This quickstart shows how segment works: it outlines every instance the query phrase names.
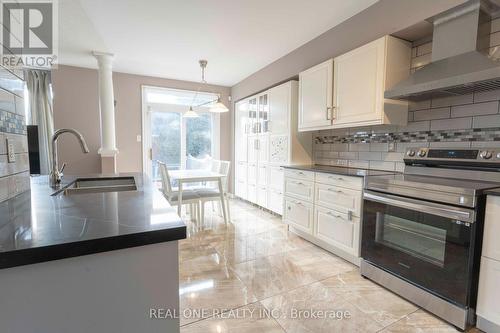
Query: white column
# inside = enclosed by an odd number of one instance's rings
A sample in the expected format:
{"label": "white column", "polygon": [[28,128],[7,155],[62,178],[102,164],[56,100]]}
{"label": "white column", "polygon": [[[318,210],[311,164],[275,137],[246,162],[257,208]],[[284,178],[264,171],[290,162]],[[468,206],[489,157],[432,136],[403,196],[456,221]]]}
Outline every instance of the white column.
{"label": "white column", "polygon": [[98,65],[98,73],[99,101],[101,128],[101,146],[98,152],[101,156],[103,173],[116,173],[116,168],[115,157],[118,152],[116,145],[115,126],[114,91],[113,93],[112,62],[114,57],[112,53],[97,52],[93,52],[94,57],[97,59]]}
{"label": "white column", "polygon": [[117,152],[115,134],[114,94],[113,89],[112,68],[113,54],[98,52],[93,52],[93,55],[97,58],[99,69],[98,75],[99,79],[99,102],[101,122],[101,147],[99,151],[100,154],[116,154]]}

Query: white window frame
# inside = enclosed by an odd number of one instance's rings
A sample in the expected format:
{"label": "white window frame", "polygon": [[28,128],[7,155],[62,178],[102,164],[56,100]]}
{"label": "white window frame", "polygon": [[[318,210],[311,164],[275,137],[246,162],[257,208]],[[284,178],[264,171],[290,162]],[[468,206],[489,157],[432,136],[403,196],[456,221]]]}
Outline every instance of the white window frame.
{"label": "white window frame", "polygon": [[[152,161],[150,157],[150,152],[152,147],[151,138],[151,115],[153,108],[155,112],[174,112],[183,114],[189,110],[188,106],[157,103],[148,103],[146,100],[146,90],[150,89],[170,91],[179,89],[170,88],[146,85],[141,85],[142,115],[142,131],[141,135],[142,143],[142,165],[143,171],[148,177],[152,177]],[[210,114],[212,119],[212,156],[215,160],[220,158],[220,114],[216,113],[210,113],[207,108],[206,112],[204,111],[196,110],[196,112]],[[183,118],[181,122],[181,168],[186,168],[186,134],[186,118]],[[185,92],[190,90],[181,90]],[[189,91],[193,93],[197,91]]]}

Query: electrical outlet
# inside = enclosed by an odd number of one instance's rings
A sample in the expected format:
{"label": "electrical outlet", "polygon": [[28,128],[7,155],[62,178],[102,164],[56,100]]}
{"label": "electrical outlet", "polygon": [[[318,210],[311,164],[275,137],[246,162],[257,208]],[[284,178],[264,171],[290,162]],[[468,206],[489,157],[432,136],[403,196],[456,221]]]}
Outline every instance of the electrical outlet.
{"label": "electrical outlet", "polygon": [[7,138],[6,140],[8,159],[8,163],[13,163],[16,161],[14,145],[12,141]]}
{"label": "electrical outlet", "polygon": [[396,143],[394,142],[389,142],[388,145],[388,152],[396,152]]}

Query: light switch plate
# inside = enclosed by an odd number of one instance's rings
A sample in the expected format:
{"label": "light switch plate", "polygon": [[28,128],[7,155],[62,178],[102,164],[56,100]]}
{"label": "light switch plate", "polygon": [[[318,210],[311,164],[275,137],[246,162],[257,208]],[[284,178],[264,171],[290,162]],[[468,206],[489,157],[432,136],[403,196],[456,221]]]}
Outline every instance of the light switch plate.
{"label": "light switch plate", "polygon": [[142,140],[142,136],[141,135],[137,135],[136,137],[136,141],[139,142],[143,141]]}
{"label": "light switch plate", "polygon": [[14,146],[13,142],[7,138],[6,140],[8,159],[8,163],[14,163],[16,160]]}

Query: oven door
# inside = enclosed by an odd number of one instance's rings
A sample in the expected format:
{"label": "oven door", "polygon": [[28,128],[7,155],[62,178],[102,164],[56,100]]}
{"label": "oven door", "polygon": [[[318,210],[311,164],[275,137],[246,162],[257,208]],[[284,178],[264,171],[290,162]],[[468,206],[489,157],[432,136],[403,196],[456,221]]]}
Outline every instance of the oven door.
{"label": "oven door", "polygon": [[363,259],[378,267],[383,269],[458,305],[465,306],[469,305],[469,293],[471,281],[473,242],[475,231],[475,214],[473,210],[380,193],[366,190],[364,194],[362,237],[362,247],[361,254]]}

